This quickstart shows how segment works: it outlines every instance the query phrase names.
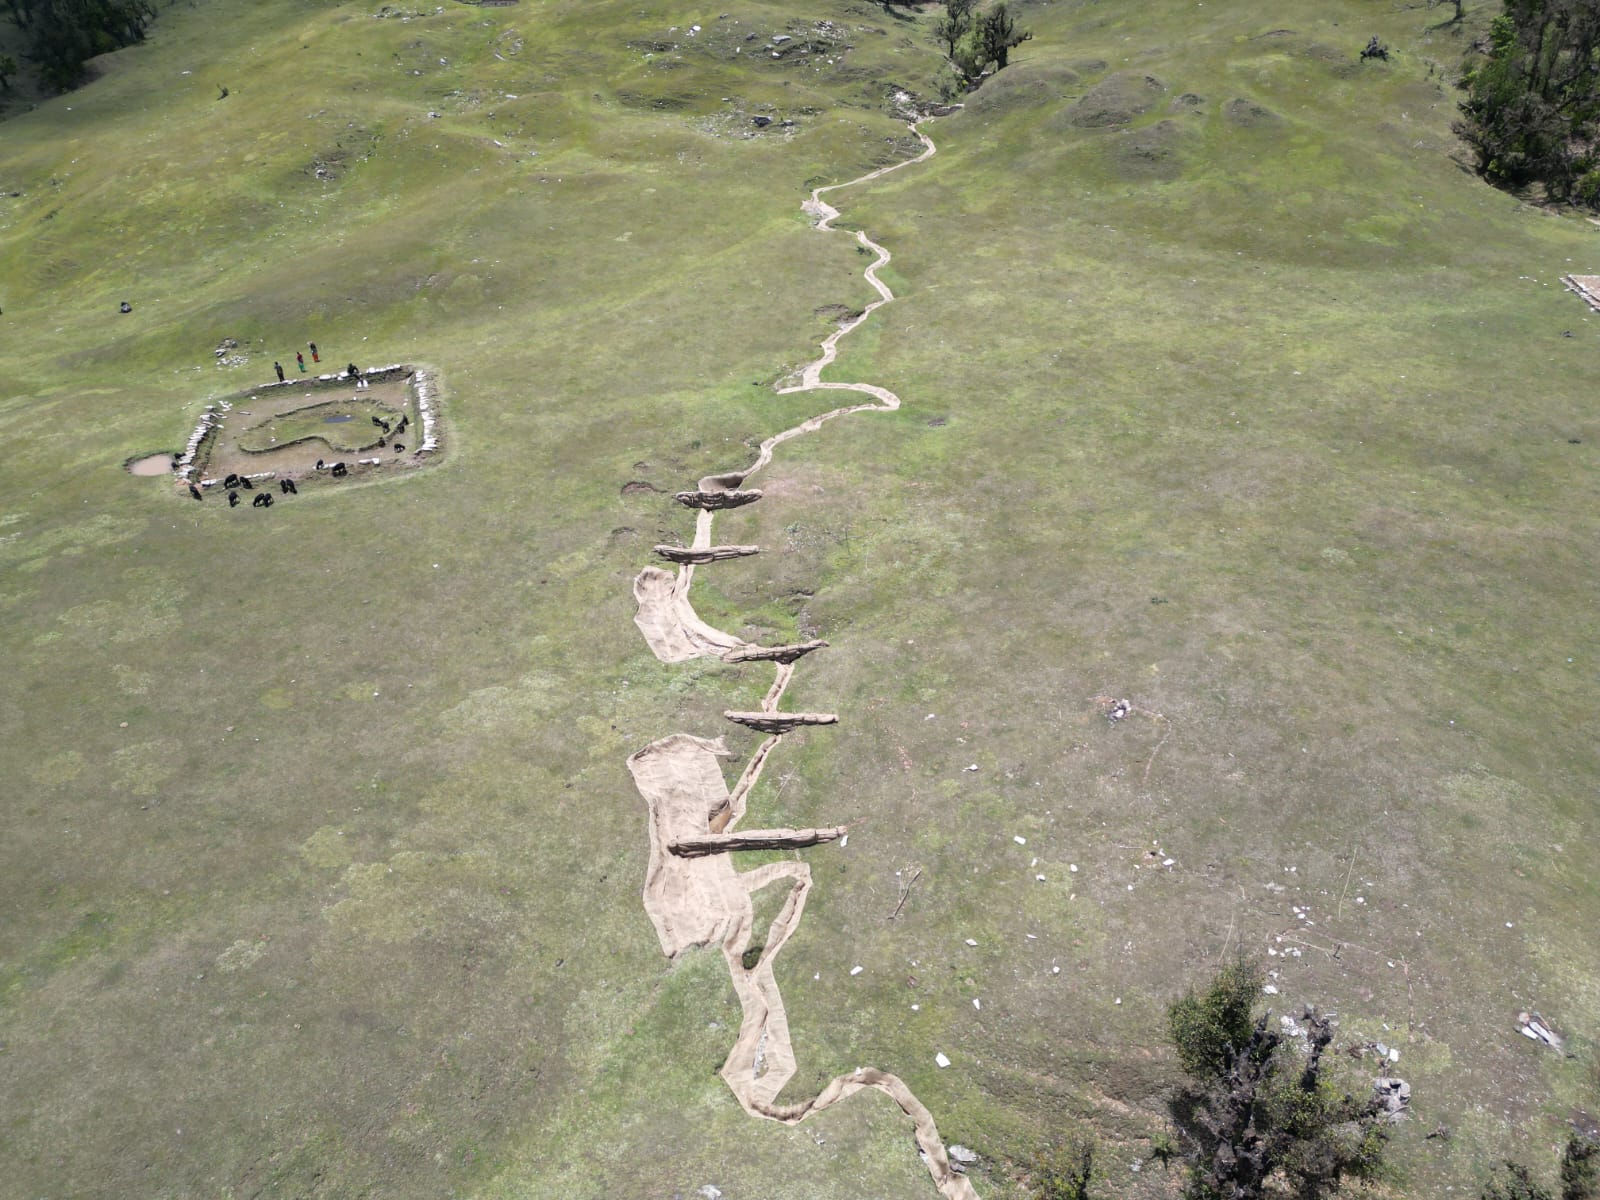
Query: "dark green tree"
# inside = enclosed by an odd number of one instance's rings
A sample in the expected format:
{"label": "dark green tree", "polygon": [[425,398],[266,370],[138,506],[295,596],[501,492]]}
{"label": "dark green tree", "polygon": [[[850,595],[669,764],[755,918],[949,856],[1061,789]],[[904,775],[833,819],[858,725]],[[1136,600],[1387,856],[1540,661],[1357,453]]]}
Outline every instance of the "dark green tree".
{"label": "dark green tree", "polygon": [[1254,1010],[1264,979],[1261,967],[1241,957],[1221,968],[1203,993],[1192,988],[1170,1006],[1168,1012],[1169,1033],[1185,1073],[1200,1080],[1219,1077],[1226,1069],[1230,1056],[1248,1041],[1255,1023]]}
{"label": "dark green tree", "polygon": [[82,80],[84,65],[90,58],[143,40],[149,20],[156,14],[152,0],[31,0],[25,7],[32,36],[27,56],[37,62],[44,84],[65,90]]}
{"label": "dark green tree", "polygon": [[1600,1141],[1583,1133],[1574,1132],[1569,1137],[1560,1166],[1561,1200],[1600,1200]]}
{"label": "dark green tree", "polygon": [[[1569,1136],[1560,1163],[1560,1200],[1600,1200],[1600,1143],[1585,1133],[1574,1131]],[[1482,1200],[1557,1200],[1555,1193],[1535,1181],[1529,1168],[1523,1164],[1508,1160],[1502,1164],[1480,1195]]]}
{"label": "dark green tree", "polygon": [[936,19],[933,29],[934,35],[945,48],[947,55],[953,58],[961,41],[973,29],[973,18],[974,0],[947,0],[944,15]]}
{"label": "dark green tree", "polygon": [[981,62],[992,64],[997,71],[1007,67],[1010,50],[1033,37],[1031,31],[1019,29],[1008,10],[1004,0],[1000,0],[993,8],[978,15],[975,28],[978,54]]}
{"label": "dark green tree", "polygon": [[1555,1200],[1554,1195],[1547,1189],[1533,1180],[1527,1167],[1515,1162],[1507,1161],[1502,1166],[1496,1176],[1485,1187],[1481,1194],[1481,1200]]}
{"label": "dark green tree", "polygon": [[1457,131],[1473,150],[1478,171],[1491,183],[1515,189],[1538,183],[1554,201],[1600,202],[1600,176],[1587,179],[1596,166],[1596,142],[1600,132],[1600,7],[1591,0],[1505,0],[1504,11],[1492,24],[1487,58],[1469,73]]}
{"label": "dark green tree", "polygon": [[1189,1172],[1184,1191],[1185,1200],[1259,1200],[1276,1195],[1311,1200],[1333,1194],[1348,1180],[1372,1180],[1380,1173],[1388,1129],[1387,1116],[1375,1096],[1357,1097],[1340,1090],[1328,1076],[1325,1052],[1333,1037],[1331,1020],[1308,1009],[1303,1016],[1309,1039],[1304,1050],[1268,1027],[1269,1014],[1252,1015],[1261,977],[1259,968],[1241,961],[1224,968],[1204,992],[1187,994],[1169,1008],[1169,1032],[1189,1078],[1172,1099],[1171,1110]]}

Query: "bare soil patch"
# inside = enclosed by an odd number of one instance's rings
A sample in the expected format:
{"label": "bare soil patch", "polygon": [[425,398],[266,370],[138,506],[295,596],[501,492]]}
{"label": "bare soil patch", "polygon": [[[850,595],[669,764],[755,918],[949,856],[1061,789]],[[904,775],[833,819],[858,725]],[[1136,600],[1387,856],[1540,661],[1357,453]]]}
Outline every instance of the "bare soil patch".
{"label": "bare soil patch", "polygon": [[159,452],[131,460],[124,465],[130,474],[140,477],[155,477],[171,473],[174,469],[174,456],[169,452]]}

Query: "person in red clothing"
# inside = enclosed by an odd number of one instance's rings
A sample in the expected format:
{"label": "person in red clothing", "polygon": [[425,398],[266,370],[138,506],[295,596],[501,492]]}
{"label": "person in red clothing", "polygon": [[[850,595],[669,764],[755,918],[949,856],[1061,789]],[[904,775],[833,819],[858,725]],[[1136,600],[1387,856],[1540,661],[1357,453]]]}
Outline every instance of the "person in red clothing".
{"label": "person in red clothing", "polygon": [[306,371],[306,366],[303,354],[297,352],[296,357],[298,369],[303,373]]}
{"label": "person in red clothing", "polygon": [[320,358],[317,347],[314,342],[309,342],[308,346],[311,352],[313,361],[315,363],[320,363]]}

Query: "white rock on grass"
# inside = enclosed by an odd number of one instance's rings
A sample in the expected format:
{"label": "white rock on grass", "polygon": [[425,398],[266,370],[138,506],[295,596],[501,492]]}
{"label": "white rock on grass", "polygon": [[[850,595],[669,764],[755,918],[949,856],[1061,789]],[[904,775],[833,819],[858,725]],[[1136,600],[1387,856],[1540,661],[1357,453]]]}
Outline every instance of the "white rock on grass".
{"label": "white rock on grass", "polygon": [[942,1052],[937,1052],[935,1058],[936,1065],[941,1069],[948,1068],[951,1064],[951,1060]]}

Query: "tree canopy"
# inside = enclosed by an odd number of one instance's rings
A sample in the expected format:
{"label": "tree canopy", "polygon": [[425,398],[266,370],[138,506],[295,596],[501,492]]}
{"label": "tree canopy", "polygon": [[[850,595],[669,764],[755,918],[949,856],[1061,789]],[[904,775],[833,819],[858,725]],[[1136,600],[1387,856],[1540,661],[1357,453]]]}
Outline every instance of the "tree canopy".
{"label": "tree canopy", "polygon": [[1468,92],[1456,130],[1473,150],[1478,170],[1489,182],[1512,189],[1541,184],[1548,198],[1600,206],[1600,173],[1597,169],[1597,138],[1600,134],[1600,7],[1591,0],[1505,0],[1504,11],[1491,26],[1487,58],[1467,76]]}
{"label": "tree canopy", "polygon": [[1337,1192],[1346,1180],[1373,1180],[1380,1173],[1388,1126],[1382,1106],[1374,1095],[1357,1096],[1341,1090],[1330,1077],[1325,1052],[1333,1037],[1333,1021],[1308,1009],[1296,1026],[1305,1034],[1305,1045],[1268,1027],[1270,1013],[1252,1014],[1262,979],[1260,968],[1241,959],[1223,969],[1203,992],[1190,991],[1169,1008],[1169,1033],[1189,1079],[1172,1100],[1171,1111],[1188,1167],[1184,1200],[1257,1200],[1277,1196],[1311,1200]]}
{"label": "tree canopy", "polygon": [[143,40],[148,23],[155,14],[154,0],[4,0],[8,18],[29,36],[25,56],[36,64],[45,86],[64,90],[80,82],[88,59]]}

